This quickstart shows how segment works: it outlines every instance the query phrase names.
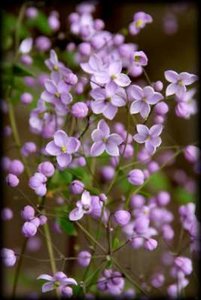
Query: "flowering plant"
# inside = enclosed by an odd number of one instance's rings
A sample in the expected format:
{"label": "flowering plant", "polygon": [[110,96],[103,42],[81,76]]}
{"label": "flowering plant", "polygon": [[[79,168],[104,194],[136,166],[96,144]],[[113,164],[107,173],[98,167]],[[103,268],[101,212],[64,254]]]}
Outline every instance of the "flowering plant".
{"label": "flowering plant", "polygon": [[[150,14],[141,11],[134,13],[132,22],[116,34],[107,30],[103,20],[94,18],[95,5],[81,2],[68,17],[69,22],[67,40],[61,29],[62,25],[57,11],[52,11],[47,18],[37,7],[29,7],[26,2],[21,8],[14,34],[15,48],[12,62],[5,65],[4,84],[4,99],[1,106],[3,113],[8,114],[9,124],[4,132],[14,143],[16,150],[13,158],[6,152],[2,159],[2,167],[5,174],[5,182],[19,199],[15,217],[20,217],[16,230],[21,232],[23,239],[21,248],[5,245],[1,251],[2,260],[6,266],[15,268],[12,292],[13,298],[17,295],[23,270],[22,260],[41,262],[36,271],[28,276],[35,293],[50,293],[59,297],[84,296],[88,298],[102,295],[129,297],[140,296],[167,295],[174,298],[182,295],[192,281],[194,255],[199,251],[198,236],[198,221],[195,214],[195,180],[187,175],[184,170],[176,168],[176,160],[182,157],[191,166],[194,177],[199,173],[199,148],[194,141],[182,146],[169,143],[167,138],[169,110],[179,118],[187,120],[197,112],[196,102],[193,98],[196,92],[197,75],[186,72],[165,69],[163,78],[155,82],[151,81],[147,71],[149,60],[148,54],[135,43],[126,41],[129,36],[134,39],[155,21]],[[23,127],[29,126],[29,141],[18,129],[16,114],[18,107],[29,110],[29,119],[24,121]],[[4,221],[11,220],[14,212],[6,204],[1,213]],[[39,251],[44,238],[47,247]],[[66,42],[66,49],[61,48],[59,42]],[[139,267],[140,262],[144,257],[147,263]],[[9,54],[13,49],[12,44],[7,50]],[[150,263],[157,256],[155,266]],[[132,268],[135,263],[140,273]],[[42,31],[43,35],[37,35],[37,30]],[[28,255],[29,250],[36,254]]]}

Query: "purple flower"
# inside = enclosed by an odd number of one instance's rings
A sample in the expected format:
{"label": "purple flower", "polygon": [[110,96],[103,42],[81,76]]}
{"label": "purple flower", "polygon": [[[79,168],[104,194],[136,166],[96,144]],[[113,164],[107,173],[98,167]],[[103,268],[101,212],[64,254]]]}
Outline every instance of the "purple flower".
{"label": "purple flower", "polygon": [[151,285],[156,288],[157,288],[161,287],[164,283],[165,279],[164,275],[161,273],[157,273],[153,275],[151,279]]}
{"label": "purple flower", "polygon": [[159,101],[163,99],[163,98],[162,94],[159,93],[154,91],[154,89],[150,86],[146,86],[146,87],[142,89],[142,88],[136,85],[133,85],[129,87],[129,95],[131,100],[134,100],[131,105],[130,108],[130,113],[133,114],[140,113],[141,116],[145,119],[147,118],[151,110],[150,105],[154,105],[155,104]]}
{"label": "purple flower", "polygon": [[86,267],[90,264],[91,258],[91,254],[87,251],[80,251],[78,255],[78,262],[82,267]]}
{"label": "purple flower", "polygon": [[92,210],[92,202],[90,193],[87,191],[85,191],[82,193],[81,200],[76,203],[76,205],[77,207],[71,211],[69,215],[69,219],[72,221],[76,221],[80,219],[85,215],[83,214],[90,214],[90,213]]}
{"label": "purple flower", "polygon": [[147,23],[151,23],[153,19],[152,18],[149,14],[147,14],[144,12],[136,12],[133,17],[133,21],[129,26],[129,30],[130,34],[135,35],[137,35],[139,33],[142,28],[144,28]]}
{"label": "purple flower", "polygon": [[103,276],[101,276],[98,280],[97,285],[99,290],[113,295],[118,295],[122,293],[124,286],[125,283],[124,278],[123,278],[121,273],[110,269],[105,269],[104,273],[103,271]]}
{"label": "purple flower", "polygon": [[25,39],[24,39],[21,43],[19,47],[19,52],[25,54],[29,53],[31,51],[33,43],[33,39],[31,38],[27,38]]}
{"label": "purple flower", "polygon": [[144,66],[146,66],[148,62],[148,59],[146,55],[143,51],[135,51],[134,53],[134,57],[133,57],[135,65],[135,66],[139,67]]}
{"label": "purple flower", "polygon": [[163,128],[164,127],[160,124],[153,125],[150,129],[145,125],[139,124],[137,126],[136,124],[137,131],[138,133],[133,136],[135,137],[133,137],[136,142],[140,144],[145,143],[145,147],[147,151],[151,154],[153,154],[156,150],[156,149],[161,143],[162,142],[160,137],[159,136],[161,133]]}
{"label": "purple flower", "polygon": [[16,261],[16,257],[15,252],[11,249],[3,248],[1,251],[1,256],[4,263],[7,267],[11,267],[15,265]]}
{"label": "purple flower", "polygon": [[20,98],[22,103],[24,104],[28,104],[32,102],[33,98],[33,96],[29,93],[25,92],[27,93],[23,93]]}
{"label": "purple flower", "polygon": [[165,76],[166,80],[170,82],[172,84],[169,84],[166,90],[166,96],[169,96],[174,94],[179,97],[181,97],[186,91],[186,87],[196,81],[198,78],[196,75],[185,72],[179,73],[179,74],[176,72],[171,70],[167,70],[166,72],[165,70]]}
{"label": "purple flower", "polygon": [[47,191],[46,185],[47,177],[41,173],[37,172],[30,178],[29,183],[30,188],[32,188],[38,196],[42,196],[41,197],[45,195]]}
{"label": "purple flower", "polygon": [[184,151],[184,155],[187,160],[192,163],[194,163],[198,161],[199,155],[199,148],[193,145],[189,145],[185,147]]}
{"label": "purple flower", "polygon": [[92,133],[91,137],[94,142],[91,148],[91,155],[94,156],[98,156],[102,154],[105,150],[109,155],[114,156],[119,156],[119,150],[118,145],[120,145],[123,141],[123,140],[120,135],[114,133],[110,135],[110,129],[106,122],[104,120],[100,120],[98,124],[98,127]]}
{"label": "purple flower", "polygon": [[1,217],[4,221],[11,220],[13,217],[13,212],[10,208],[6,207],[2,209],[1,213]]}
{"label": "purple flower", "polygon": [[93,98],[94,100],[96,100],[91,102],[91,107],[92,111],[96,114],[100,114],[101,113],[107,118],[111,120],[114,118],[117,112],[119,106],[120,107],[125,106],[126,102],[125,97],[126,99],[126,94],[124,89],[118,87],[114,82],[109,82],[111,83],[106,84],[105,89],[100,88],[96,88],[92,90],[90,94]]}
{"label": "purple flower", "polygon": [[68,137],[68,135],[62,130],[58,130],[54,135],[54,140],[48,143],[45,149],[47,153],[53,156],[56,156],[57,162],[60,167],[63,168],[67,167],[71,162],[72,160],[72,154],[78,151],[78,150],[80,146],[80,142],[77,138],[73,137]]}
{"label": "purple flower", "polygon": [[68,286],[71,285],[77,285],[77,282],[72,278],[67,277],[63,272],[58,272],[51,276],[47,274],[42,274],[36,278],[38,279],[42,279],[48,281],[42,285],[42,291],[43,293],[51,291],[55,289],[57,289],[61,295],[63,295],[71,297],[73,293],[72,288]]}
{"label": "purple flower", "polygon": [[68,105],[72,100],[72,95],[67,91],[69,91],[69,87],[61,78],[60,74],[56,72],[53,72],[51,76],[53,78],[51,79],[47,79],[45,82],[45,91],[41,94],[41,98],[45,101],[49,103],[55,104],[57,106],[61,106],[63,105],[64,107]]}
{"label": "purple flower", "polygon": [[21,151],[22,155],[27,157],[28,155],[29,157],[29,154],[35,153],[37,149],[36,144],[32,142],[27,142],[22,146]]}

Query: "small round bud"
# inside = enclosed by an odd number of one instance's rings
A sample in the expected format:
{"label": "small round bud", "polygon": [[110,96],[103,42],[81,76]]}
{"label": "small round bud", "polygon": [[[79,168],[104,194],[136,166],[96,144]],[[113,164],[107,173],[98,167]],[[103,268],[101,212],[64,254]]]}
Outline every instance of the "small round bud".
{"label": "small round bud", "polygon": [[34,218],[35,214],[35,211],[33,207],[29,205],[28,205],[26,206],[25,206],[21,212],[21,215],[24,220],[29,221]]}
{"label": "small round bud", "polygon": [[37,149],[36,144],[32,142],[27,142],[22,146],[21,151],[22,155],[26,157],[33,153],[35,153]]}
{"label": "small round bud", "polygon": [[49,177],[53,176],[53,175],[55,171],[55,169],[52,163],[48,161],[47,161],[40,163],[38,166],[38,171],[47,177]]}
{"label": "small round bud", "polygon": [[160,92],[163,88],[163,83],[161,81],[157,81],[153,83],[153,88],[154,88],[156,92]]}
{"label": "small round bud", "polygon": [[184,155],[185,157],[189,162],[194,163],[198,161],[199,153],[199,148],[193,145],[187,145],[189,146],[185,147],[184,151]]}
{"label": "small round bud", "polygon": [[158,194],[156,200],[157,198],[157,202],[160,206],[164,206],[167,205],[170,201],[170,194],[168,192],[164,191],[160,191]]}
{"label": "small round bud", "polygon": [[15,252],[11,249],[3,248],[1,251],[1,256],[4,263],[7,267],[11,267],[15,265],[16,261],[16,257]]}
{"label": "small round bud", "polygon": [[17,176],[13,174],[9,173],[6,177],[6,183],[11,187],[15,187],[19,184],[19,180]]}
{"label": "small round bud", "polygon": [[129,223],[131,216],[129,212],[125,210],[117,210],[114,214],[114,219],[117,224],[121,226],[123,226]]}
{"label": "small round bud", "polygon": [[28,238],[33,236],[37,233],[37,229],[36,225],[35,225],[31,222],[25,222],[23,225],[22,230],[22,234],[23,232],[24,236]]}
{"label": "small round bud", "polygon": [[89,56],[91,52],[91,45],[89,43],[85,42],[84,42],[80,44],[78,48],[81,55]]}
{"label": "small round bud", "polygon": [[105,166],[101,168],[100,173],[101,171],[101,175],[103,179],[103,180],[108,181],[112,180],[114,176],[115,172],[115,169],[111,166]]}
{"label": "small round bud", "polygon": [[145,177],[143,171],[139,169],[133,169],[133,170],[129,172],[128,177],[128,181],[132,184],[138,186],[138,185],[142,185],[144,182]]}
{"label": "small round bud", "polygon": [[81,119],[86,117],[88,113],[88,109],[87,105],[83,102],[78,102],[74,104],[73,105],[71,109],[71,114],[76,118]]}
{"label": "small round bud", "polygon": [[80,253],[79,251],[78,258],[78,262],[82,267],[86,267],[90,264],[91,258],[91,254],[87,251],[81,251]]}
{"label": "small round bud", "polygon": [[33,98],[33,96],[29,93],[25,92],[27,93],[23,93],[20,98],[22,103],[24,104],[28,104],[32,102]]}
{"label": "small round bud", "polygon": [[47,221],[47,217],[45,215],[41,215],[39,216],[40,224],[41,226],[45,224]]}
{"label": "small round bud", "polygon": [[23,173],[24,169],[24,167],[23,163],[19,160],[14,160],[10,162],[9,171],[11,173],[15,175],[21,175],[19,174]]}
{"label": "small round bud", "polygon": [[157,172],[159,169],[160,168],[158,163],[154,161],[151,161],[148,165],[147,167],[149,172],[152,173]]}
{"label": "small round bud", "polygon": [[78,180],[74,180],[70,185],[70,190],[72,194],[80,194],[84,191],[84,187],[85,187],[84,183],[82,183],[82,182]]}
{"label": "small round bud", "polygon": [[1,212],[1,216],[4,221],[7,221],[12,219],[13,217],[13,211],[9,208],[5,207],[7,208],[3,208]]}
{"label": "small round bud", "polygon": [[154,108],[155,113],[159,114],[160,115],[165,115],[169,110],[169,109],[168,105],[164,102],[163,101],[158,103],[157,103]]}
{"label": "small round bud", "polygon": [[131,207],[134,208],[139,208],[143,206],[145,202],[145,200],[144,196],[137,194],[135,194],[131,196],[131,200],[130,204],[131,202]]}

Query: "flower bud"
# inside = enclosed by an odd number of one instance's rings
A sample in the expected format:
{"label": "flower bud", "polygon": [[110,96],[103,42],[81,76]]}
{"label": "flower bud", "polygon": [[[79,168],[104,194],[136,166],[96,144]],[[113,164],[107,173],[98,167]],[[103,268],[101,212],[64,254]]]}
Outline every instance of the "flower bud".
{"label": "flower bud", "polygon": [[109,166],[105,166],[101,168],[100,173],[101,171],[101,176],[103,179],[103,180],[107,181],[111,181],[113,178],[115,173],[115,169],[111,166],[107,165]]}
{"label": "flower bud", "polygon": [[37,149],[36,144],[32,142],[27,142],[22,146],[21,151],[22,155],[26,157],[30,155],[29,154],[35,153]]}
{"label": "flower bud", "polygon": [[88,109],[87,105],[83,102],[78,102],[74,104],[73,105],[71,109],[71,114],[76,118],[81,119],[86,117],[88,113]]}
{"label": "flower bud", "polygon": [[48,161],[47,161],[40,163],[38,166],[38,171],[47,177],[49,177],[53,176],[53,175],[55,171],[55,169],[52,163]]}
{"label": "flower bud", "polygon": [[17,176],[13,174],[9,173],[6,177],[6,183],[11,187],[15,187],[19,184],[19,180]]}
{"label": "flower bud", "polygon": [[158,205],[163,206],[167,205],[170,201],[170,194],[168,192],[164,191],[160,191],[157,196],[157,201]]}
{"label": "flower bud", "polygon": [[78,262],[82,267],[86,267],[90,264],[91,258],[91,254],[87,251],[81,251],[80,253],[79,251],[78,258]]}
{"label": "flower bud", "polygon": [[14,160],[10,162],[9,171],[11,173],[15,175],[19,175],[24,171],[24,167],[23,163],[19,160]]}
{"label": "flower bud", "polygon": [[157,248],[158,242],[157,241],[151,238],[149,238],[149,239],[145,241],[144,245],[147,250],[152,251]]}
{"label": "flower bud", "polygon": [[21,215],[24,220],[29,221],[34,218],[35,214],[35,211],[33,207],[29,205],[28,205],[26,206],[25,206],[21,212]]}
{"label": "flower bud", "polygon": [[142,170],[138,169],[133,169],[133,170],[129,172],[128,177],[128,181],[132,184],[138,186],[138,185],[142,185],[144,182],[144,174]]}
{"label": "flower bud", "polygon": [[129,223],[131,216],[129,212],[125,210],[117,210],[114,214],[114,219],[118,225],[123,226]]}
{"label": "flower bud", "polygon": [[157,81],[153,83],[153,88],[154,88],[156,92],[160,92],[163,88],[163,83],[161,81]]}
{"label": "flower bud", "polygon": [[193,145],[187,145],[189,146],[185,147],[184,151],[184,155],[186,159],[187,160],[192,163],[194,163],[198,160],[199,154],[199,148]]}
{"label": "flower bud", "polygon": [[72,194],[80,194],[84,191],[84,187],[85,187],[84,183],[82,183],[82,182],[78,180],[74,180],[71,184],[70,186],[70,190]]}
{"label": "flower bud", "polygon": [[131,207],[134,208],[140,208],[144,205],[145,201],[145,199],[142,195],[136,194],[135,194],[131,196]]}
{"label": "flower bud", "polygon": [[29,93],[25,92],[27,93],[23,93],[20,98],[22,103],[24,104],[28,104],[32,102],[33,98],[33,96]]}
{"label": "flower bud", "polygon": [[23,232],[24,236],[28,238],[33,236],[37,233],[37,229],[36,225],[35,225],[31,222],[25,222],[23,225],[22,230],[22,234]]}
{"label": "flower bud", "polygon": [[1,251],[1,256],[4,263],[7,267],[11,267],[15,265],[16,261],[16,256],[13,250],[11,249],[3,248]]}
{"label": "flower bud", "polygon": [[161,101],[162,102],[157,103],[154,108],[155,113],[159,114],[157,115],[162,115],[162,116],[166,114],[169,110],[168,106],[165,102]]}

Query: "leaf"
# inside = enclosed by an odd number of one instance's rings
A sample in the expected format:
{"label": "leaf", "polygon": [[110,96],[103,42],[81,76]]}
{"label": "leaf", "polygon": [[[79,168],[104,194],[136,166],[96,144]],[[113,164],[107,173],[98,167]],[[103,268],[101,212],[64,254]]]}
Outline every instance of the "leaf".
{"label": "leaf", "polygon": [[35,27],[42,33],[46,35],[50,35],[52,32],[52,31],[48,23],[48,21],[47,16],[42,12],[40,10],[36,18],[27,20],[27,26],[31,27]]}
{"label": "leaf", "polygon": [[13,72],[15,76],[23,77],[24,76],[30,76],[35,77],[35,76],[30,70],[19,64],[14,64],[13,68]]}
{"label": "leaf", "polygon": [[115,249],[119,247],[120,246],[120,242],[118,238],[116,237],[115,237],[112,243],[112,248]]}
{"label": "leaf", "polygon": [[74,224],[67,219],[67,215],[65,218],[64,216],[59,218],[58,219],[58,224],[59,224],[61,229],[68,234],[68,235],[73,236],[77,235],[77,232],[75,228]]}
{"label": "leaf", "polygon": [[187,191],[186,189],[181,187],[177,187],[174,192],[174,199],[180,203],[185,203],[183,204],[190,202],[195,202],[195,196]]}
{"label": "leaf", "polygon": [[54,185],[55,186],[65,184],[67,188],[67,186],[70,182],[71,183],[73,177],[71,173],[69,171],[71,170],[67,170],[61,171],[56,170],[53,177],[52,177],[50,182],[50,186]]}
{"label": "leaf", "polygon": [[84,182],[86,185],[91,183],[91,177],[89,173],[83,168],[79,167],[80,168],[75,168],[69,169],[69,172],[73,175],[74,179],[78,179]]}
{"label": "leaf", "polygon": [[148,184],[150,187],[156,190],[160,189],[163,190],[161,189],[168,190],[169,188],[169,181],[167,176],[162,172],[157,172],[153,174],[150,177]]}

